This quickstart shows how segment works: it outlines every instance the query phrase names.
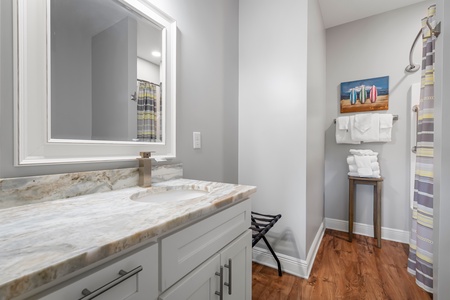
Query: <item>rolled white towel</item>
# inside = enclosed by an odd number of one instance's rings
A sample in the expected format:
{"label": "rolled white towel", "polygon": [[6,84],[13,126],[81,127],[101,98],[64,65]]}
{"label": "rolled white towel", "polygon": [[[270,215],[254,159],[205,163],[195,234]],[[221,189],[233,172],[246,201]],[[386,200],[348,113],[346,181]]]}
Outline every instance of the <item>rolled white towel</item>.
{"label": "rolled white towel", "polygon": [[[350,165],[356,165],[356,163],[354,155],[349,155],[347,158],[347,163]],[[375,156],[368,156],[370,159],[371,163],[376,162],[377,162],[377,157]]]}

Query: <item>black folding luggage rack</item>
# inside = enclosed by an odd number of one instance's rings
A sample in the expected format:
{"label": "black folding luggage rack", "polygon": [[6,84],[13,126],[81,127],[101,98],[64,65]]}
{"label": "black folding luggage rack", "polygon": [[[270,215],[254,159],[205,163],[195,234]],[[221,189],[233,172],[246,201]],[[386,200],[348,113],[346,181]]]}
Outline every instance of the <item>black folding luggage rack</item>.
{"label": "black folding luggage rack", "polygon": [[278,275],[282,277],[281,265],[279,260],[276,254],[273,250],[265,236],[265,235],[274,225],[281,217],[281,214],[275,215],[267,215],[258,213],[251,211],[251,225],[250,229],[253,231],[252,236],[253,240],[252,245],[253,248],[259,241],[259,240],[263,239],[268,248],[275,259],[277,263],[278,267]]}

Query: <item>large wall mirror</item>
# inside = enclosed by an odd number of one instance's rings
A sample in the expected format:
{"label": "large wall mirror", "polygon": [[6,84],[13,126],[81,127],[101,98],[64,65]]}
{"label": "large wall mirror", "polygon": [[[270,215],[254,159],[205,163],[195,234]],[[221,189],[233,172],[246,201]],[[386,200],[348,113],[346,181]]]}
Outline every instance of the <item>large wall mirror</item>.
{"label": "large wall mirror", "polygon": [[16,161],[17,165],[88,162],[135,159],[140,151],[154,151],[155,158],[169,158],[175,156],[176,62],[176,21],[145,0],[15,0],[15,55]]}

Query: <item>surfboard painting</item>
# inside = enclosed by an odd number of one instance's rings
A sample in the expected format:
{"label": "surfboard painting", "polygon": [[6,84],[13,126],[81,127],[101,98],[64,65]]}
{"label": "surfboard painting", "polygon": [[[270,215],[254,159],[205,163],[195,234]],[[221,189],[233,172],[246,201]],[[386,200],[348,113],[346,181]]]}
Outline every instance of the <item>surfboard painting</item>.
{"label": "surfboard painting", "polygon": [[377,89],[375,85],[374,84],[370,90],[370,99],[371,103],[375,103],[377,99],[378,94]]}
{"label": "surfboard painting", "polygon": [[353,87],[350,92],[350,102],[352,105],[356,104],[357,98],[357,93],[355,89]]}
{"label": "surfboard painting", "polygon": [[340,86],[340,113],[348,113],[366,111],[388,110],[389,104],[389,76],[380,77],[346,82],[342,82]]}

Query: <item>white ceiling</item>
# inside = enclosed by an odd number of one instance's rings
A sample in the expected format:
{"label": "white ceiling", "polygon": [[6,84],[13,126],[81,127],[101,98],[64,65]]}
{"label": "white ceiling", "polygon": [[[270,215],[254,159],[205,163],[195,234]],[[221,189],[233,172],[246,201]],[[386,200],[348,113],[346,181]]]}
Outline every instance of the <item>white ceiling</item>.
{"label": "white ceiling", "polygon": [[158,65],[161,63],[161,58],[155,57],[151,54],[154,51],[162,52],[162,36],[161,29],[143,17],[125,8],[116,1],[94,0],[61,0],[57,1],[52,1],[51,11],[52,15],[52,27],[55,28],[69,26],[75,27],[87,36],[93,36],[120,21],[125,17],[129,17],[137,21],[137,56]]}
{"label": "white ceiling", "polygon": [[413,4],[424,1],[426,0],[319,0],[320,5],[325,28],[329,28],[332,27],[378,14]]}

